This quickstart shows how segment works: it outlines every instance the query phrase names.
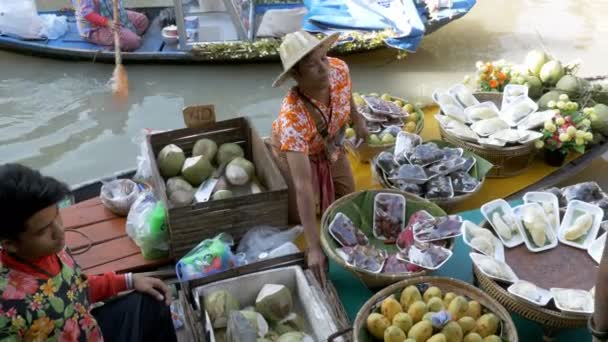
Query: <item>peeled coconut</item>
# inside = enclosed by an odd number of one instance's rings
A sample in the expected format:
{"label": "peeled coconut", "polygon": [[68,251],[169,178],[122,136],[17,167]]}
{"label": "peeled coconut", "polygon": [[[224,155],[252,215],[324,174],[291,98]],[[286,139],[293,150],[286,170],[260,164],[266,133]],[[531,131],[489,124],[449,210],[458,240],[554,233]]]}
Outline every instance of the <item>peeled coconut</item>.
{"label": "peeled coconut", "polygon": [[290,290],[285,285],[270,284],[266,284],[259,293],[256,299],[255,306],[257,311],[270,321],[275,322],[279,322],[290,314],[293,308],[293,302]]}
{"label": "peeled coconut", "polygon": [[217,161],[219,165],[227,164],[237,157],[244,157],[244,152],[242,148],[238,144],[234,143],[225,143],[220,146],[217,152]]}
{"label": "peeled coconut", "polygon": [[184,206],[192,204],[192,203],[194,199],[194,191],[190,190],[179,190],[172,192],[169,196],[169,200],[172,205],[176,207]]}
{"label": "peeled coconut", "polygon": [[548,60],[547,55],[542,51],[536,50],[532,50],[527,54],[524,62],[528,70],[532,75],[539,76],[542,67]]}
{"label": "peeled coconut", "polygon": [[543,65],[540,71],[539,77],[544,84],[549,85],[555,85],[564,75],[564,69],[561,63],[555,60],[551,60]]}
{"label": "peeled coconut", "polygon": [[239,311],[249,322],[256,330],[259,337],[265,337],[269,330],[269,325],[261,314],[257,312],[253,311]]}
{"label": "peeled coconut", "polygon": [[218,147],[214,140],[204,138],[206,139],[201,139],[197,141],[193,147],[192,156],[202,156],[206,157],[210,161],[214,159],[218,150]]}
{"label": "peeled coconut", "polygon": [[233,197],[233,195],[232,191],[228,190],[218,190],[212,195],[211,200],[220,200],[227,199]]}
{"label": "peeled coconut", "polygon": [[225,328],[227,325],[228,318],[231,311],[239,310],[239,301],[226,290],[218,290],[205,297],[204,302],[204,307],[209,315],[213,328]]}
{"label": "peeled coconut", "polygon": [[242,157],[236,157],[228,164],[225,171],[226,177],[229,183],[233,185],[245,185],[251,180],[255,173],[255,167],[253,163]]}
{"label": "peeled coconut", "polygon": [[182,171],[182,175],[184,179],[188,181],[192,186],[198,186],[210,176],[213,171],[213,167],[210,162],[207,158],[201,156],[197,156],[186,159],[183,165]]}
{"label": "peeled coconut", "polygon": [[167,178],[171,177],[178,176],[186,159],[183,150],[173,143],[164,147],[159,153],[157,157],[157,161],[160,173],[163,177]]}
{"label": "peeled coconut", "polygon": [[573,94],[579,91],[579,79],[576,77],[572,75],[564,75],[557,83],[555,87],[559,90],[565,91],[569,94]]}
{"label": "peeled coconut", "polygon": [[280,335],[290,332],[295,332],[303,330],[305,326],[305,322],[302,317],[295,313],[290,313],[289,315],[280,321],[275,325],[274,330]]}
{"label": "peeled coconut", "polygon": [[314,342],[314,339],[310,336],[302,332],[290,332],[280,336],[277,342]]}
{"label": "peeled coconut", "polygon": [[166,187],[168,195],[178,191],[188,191],[192,192],[194,190],[192,186],[184,179],[182,178],[184,177],[173,177],[168,179],[166,183]]}

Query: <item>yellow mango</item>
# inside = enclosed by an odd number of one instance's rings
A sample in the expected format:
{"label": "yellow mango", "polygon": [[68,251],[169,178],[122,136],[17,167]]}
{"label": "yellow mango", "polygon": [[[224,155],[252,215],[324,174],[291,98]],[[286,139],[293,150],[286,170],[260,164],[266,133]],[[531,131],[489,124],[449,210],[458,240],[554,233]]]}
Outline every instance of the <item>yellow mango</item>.
{"label": "yellow mango", "polygon": [[499,337],[495,335],[491,335],[486,337],[483,339],[483,342],[502,342],[502,339]]}
{"label": "yellow mango", "polygon": [[444,304],[440,297],[433,297],[428,300],[427,304],[427,308],[429,312],[438,312],[444,310]]}
{"label": "yellow mango", "polygon": [[446,337],[447,342],[462,342],[463,337],[463,333],[462,329],[458,323],[453,321],[445,325],[441,331]]}
{"label": "yellow mango", "polygon": [[408,338],[412,338],[417,342],[424,342],[431,337],[433,332],[433,328],[431,322],[424,320],[417,323],[412,327],[408,333]]}
{"label": "yellow mango", "polygon": [[403,311],[401,306],[399,302],[392,296],[387,298],[382,302],[381,307],[381,311],[382,315],[386,317],[389,321],[392,321],[395,315]]}
{"label": "yellow mango", "polygon": [[442,298],[442,294],[441,290],[437,287],[432,286],[434,287],[429,287],[425,292],[423,296],[424,301],[428,303],[429,300],[434,297]]}
{"label": "yellow mango", "polygon": [[406,337],[405,333],[399,328],[395,326],[390,326],[385,330],[384,335],[384,342],[401,342],[405,341]]}
{"label": "yellow mango", "polygon": [[474,332],[478,333],[480,336],[484,338],[488,336],[493,335],[497,332],[499,325],[500,321],[497,316],[491,313],[489,313],[480,317],[476,322],[476,326]]}
{"label": "yellow mango", "polygon": [[426,341],[427,342],[447,342],[445,335],[441,333],[440,333],[433,335],[431,338]]}
{"label": "yellow mango", "polygon": [[463,342],[483,342],[483,340],[481,336],[479,334],[475,333],[469,333],[464,337]]}
{"label": "yellow mango", "polygon": [[417,301],[410,305],[410,306],[408,310],[408,313],[414,322],[418,322],[423,319],[422,318],[427,312],[427,308],[425,303],[422,301]]}
{"label": "yellow mango", "polygon": [[410,330],[413,325],[413,321],[409,314],[401,312],[402,313],[397,313],[393,318],[392,325],[399,327],[402,330],[407,333]]}
{"label": "yellow mango", "polygon": [[481,315],[482,308],[479,302],[475,301],[470,301],[468,304],[468,309],[464,316],[468,316],[473,318],[473,319],[477,320]]}
{"label": "yellow mango", "polygon": [[475,328],[476,324],[476,322],[474,318],[467,316],[461,318],[457,321],[460,326],[461,327],[464,334],[466,334],[470,332]]}
{"label": "yellow mango", "polygon": [[422,296],[420,292],[416,286],[407,286],[402,292],[400,298],[400,303],[402,307],[403,311],[407,311],[412,303],[422,300]]}
{"label": "yellow mango", "polygon": [[457,297],[453,299],[450,303],[448,307],[448,311],[451,315],[453,320],[457,320],[465,315],[468,310],[468,303],[465,298],[461,296],[457,296]]}
{"label": "yellow mango", "polygon": [[368,316],[367,321],[367,329],[375,338],[379,339],[383,339],[385,330],[391,325],[387,318],[382,315],[378,313],[373,313]]}
{"label": "yellow mango", "polygon": [[456,294],[452,292],[449,292],[445,294],[444,301],[444,306],[447,307],[448,307],[452,300],[458,296]]}

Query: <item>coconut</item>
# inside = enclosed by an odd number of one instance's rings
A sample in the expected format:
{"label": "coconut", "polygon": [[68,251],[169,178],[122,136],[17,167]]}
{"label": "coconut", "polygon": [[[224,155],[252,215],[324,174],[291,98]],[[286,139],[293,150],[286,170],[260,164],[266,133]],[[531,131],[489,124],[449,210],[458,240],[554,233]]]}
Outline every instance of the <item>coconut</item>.
{"label": "coconut", "polygon": [[555,87],[556,89],[561,90],[569,94],[569,95],[573,95],[579,91],[579,78],[576,77],[572,75],[564,75],[557,83]]}
{"label": "coconut", "polygon": [[210,176],[213,171],[213,167],[208,159],[201,156],[192,157],[185,160],[182,170],[182,176],[193,186],[198,186]]}
{"label": "coconut", "polygon": [[192,192],[194,190],[192,186],[182,177],[178,176],[179,177],[173,177],[168,179],[166,183],[166,188],[169,195],[175,192],[180,191],[188,191]]}
{"label": "coconut", "polygon": [[561,63],[555,60],[551,60],[543,65],[540,71],[539,77],[544,84],[549,85],[555,85],[564,75],[564,69]]}
{"label": "coconut", "polygon": [[261,314],[257,312],[253,311],[240,311],[241,314],[249,321],[250,325],[254,327],[259,337],[264,337],[269,331],[269,325]]}
{"label": "coconut", "polygon": [[217,144],[212,140],[204,138],[206,139],[201,139],[197,141],[193,147],[192,156],[203,156],[207,158],[207,159],[211,161],[215,158],[218,148]]}
{"label": "coconut", "polygon": [[226,168],[226,177],[229,183],[233,185],[245,185],[251,180],[255,173],[255,166],[251,162],[246,159],[242,157],[236,157],[230,162]]}
{"label": "coconut", "polygon": [[525,76],[525,80],[526,80],[525,84],[528,88],[529,90],[528,94],[530,98],[537,98],[541,96],[542,95],[543,87],[542,83],[538,77],[534,76]]}
{"label": "coconut", "polygon": [[557,90],[553,90],[548,92],[541,96],[541,97],[538,101],[539,108],[543,110],[548,108],[547,104],[551,101],[558,102],[559,100],[559,96],[565,92]]}
{"label": "coconut", "polygon": [[280,336],[277,342],[314,342],[314,339],[310,336],[302,332],[290,332]]}
{"label": "coconut", "polygon": [[298,331],[302,331],[304,329],[305,323],[304,319],[296,313],[290,313],[289,315],[280,321],[275,325],[274,330],[280,335],[290,332]]}
{"label": "coconut", "polygon": [[237,157],[244,157],[244,152],[242,148],[238,145],[234,143],[225,143],[227,144],[222,144],[219,148],[217,152],[217,161],[218,165],[223,165],[227,164]]}
{"label": "coconut", "polygon": [[204,304],[205,309],[209,315],[213,328],[223,328],[227,326],[228,317],[231,311],[239,310],[239,305],[238,300],[227,291],[225,290],[218,290],[205,297]]}
{"label": "coconut", "polygon": [[[592,118],[591,123],[591,127],[593,130],[598,132],[605,136],[608,135],[608,107],[604,104],[599,103],[593,107],[595,115]],[[600,135],[598,134],[594,134],[594,137]]]}
{"label": "coconut", "polygon": [[164,147],[159,153],[157,157],[157,161],[160,173],[163,177],[167,178],[177,176],[180,172],[185,161],[185,155],[182,149],[175,145],[171,144]]}
{"label": "coconut", "polygon": [[257,296],[255,304],[256,310],[260,313],[267,319],[273,322],[277,322],[285,318],[292,312],[293,304],[292,296],[290,291],[285,285],[269,284],[265,284]]}
{"label": "coconut", "polygon": [[526,56],[524,64],[525,64],[528,70],[532,75],[539,76],[540,71],[542,67],[548,60],[547,55],[543,51],[535,50],[531,50]]}
{"label": "coconut", "polygon": [[179,207],[188,205],[192,204],[192,203],[194,199],[194,191],[190,190],[180,190],[170,193],[169,198],[170,203],[175,207]]}
{"label": "coconut", "polygon": [[233,197],[233,195],[232,191],[228,190],[218,190],[212,195],[211,200],[221,200],[231,198]]}

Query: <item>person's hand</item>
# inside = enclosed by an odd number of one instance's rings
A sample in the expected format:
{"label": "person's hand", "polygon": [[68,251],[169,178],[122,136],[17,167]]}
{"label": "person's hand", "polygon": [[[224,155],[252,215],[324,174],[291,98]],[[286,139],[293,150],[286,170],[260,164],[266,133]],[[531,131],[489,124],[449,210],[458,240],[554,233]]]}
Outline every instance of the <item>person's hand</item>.
{"label": "person's hand", "polygon": [[317,279],[321,284],[324,288],[326,281],[326,264],[327,266],[326,258],[323,252],[319,246],[317,246],[308,250],[307,260],[309,269],[311,270]]}
{"label": "person's hand", "polygon": [[355,124],[355,129],[357,137],[357,139],[362,139],[360,140],[366,141],[369,134],[369,132],[366,126],[361,124],[357,124],[356,126]]}
{"label": "person's hand", "polygon": [[172,297],[171,292],[168,286],[162,281],[160,279],[133,274],[133,285],[134,289],[138,292],[147,294],[155,298],[160,301],[164,300],[167,305],[170,305]]}
{"label": "person's hand", "polygon": [[119,31],[121,27],[120,22],[115,22],[112,20],[108,20],[107,24],[107,28],[111,29],[113,32],[118,31]]}

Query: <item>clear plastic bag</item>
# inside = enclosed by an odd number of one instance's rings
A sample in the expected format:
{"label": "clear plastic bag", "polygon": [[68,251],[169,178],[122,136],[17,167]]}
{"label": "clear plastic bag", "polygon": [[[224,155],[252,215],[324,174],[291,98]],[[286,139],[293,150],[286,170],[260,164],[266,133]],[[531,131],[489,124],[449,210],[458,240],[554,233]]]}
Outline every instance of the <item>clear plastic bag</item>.
{"label": "clear plastic bag", "polygon": [[63,36],[67,32],[68,28],[67,17],[65,16],[59,16],[52,14],[39,15],[41,19],[43,23],[43,27],[41,31],[40,35],[48,38],[53,40],[58,39]]}
{"label": "clear plastic bag", "polygon": [[288,230],[282,231],[275,227],[265,226],[259,226],[248,231],[241,240],[237,248],[237,253],[243,254],[247,263],[251,263],[260,259],[260,255],[264,256],[264,253],[268,253],[288,242],[294,241],[303,231],[303,226],[297,226]]}
{"label": "clear plastic bag", "polygon": [[35,0],[21,0],[17,1],[13,0],[0,0],[0,33],[8,35],[15,35],[24,38],[39,38],[44,25],[42,20],[38,15]]}
{"label": "clear plastic bag", "polygon": [[177,276],[180,281],[186,281],[201,278],[227,270],[244,264],[243,255],[234,255],[230,248],[235,244],[233,239],[229,234],[221,233],[211,239],[205,239],[183,257],[179,261],[176,265],[176,272]]}
{"label": "clear plastic bag", "polygon": [[139,189],[136,183],[128,179],[113,179],[111,180],[102,181],[103,184],[100,193],[100,198],[105,207],[117,215],[122,216],[127,216],[131,207],[138,197],[139,193]]}
{"label": "clear plastic bag", "polygon": [[166,224],[166,208],[162,202],[158,200],[151,191],[147,190],[139,194],[139,195],[131,207],[127,216],[126,231],[129,236],[140,248],[145,259],[150,260],[167,257],[169,253],[168,236],[168,230]]}
{"label": "clear plastic bag", "polygon": [[140,146],[140,152],[136,159],[137,161],[137,169],[135,175],[133,176],[133,180],[140,183],[150,183],[152,180],[152,165],[149,157],[148,146],[146,137],[153,132],[147,129],[143,129],[141,134],[137,137],[133,139],[134,143]]}

